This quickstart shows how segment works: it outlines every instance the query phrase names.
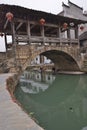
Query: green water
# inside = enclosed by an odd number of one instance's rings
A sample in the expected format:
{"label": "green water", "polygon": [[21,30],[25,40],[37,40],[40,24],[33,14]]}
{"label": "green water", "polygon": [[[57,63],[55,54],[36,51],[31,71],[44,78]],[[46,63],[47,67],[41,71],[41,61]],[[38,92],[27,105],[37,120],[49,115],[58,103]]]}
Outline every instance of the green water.
{"label": "green water", "polygon": [[15,92],[16,97],[22,105],[26,111],[32,115],[32,116],[40,126],[41,126],[46,130],[87,130],[87,75],[61,75],[43,74],[35,72],[28,72],[26,71],[21,77],[19,84]]}

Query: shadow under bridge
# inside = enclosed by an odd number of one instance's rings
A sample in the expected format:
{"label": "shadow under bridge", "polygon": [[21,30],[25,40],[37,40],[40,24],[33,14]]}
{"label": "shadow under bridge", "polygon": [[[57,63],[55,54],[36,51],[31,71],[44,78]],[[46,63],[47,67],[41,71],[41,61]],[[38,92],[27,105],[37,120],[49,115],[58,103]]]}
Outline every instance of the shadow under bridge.
{"label": "shadow under bridge", "polygon": [[51,51],[47,51],[40,54],[44,56],[46,56],[49,60],[50,58],[53,63],[54,63],[56,70],[69,71],[79,71],[80,69],[77,62],[76,61],[73,57],[66,53],[62,51],[56,50],[49,50]]}

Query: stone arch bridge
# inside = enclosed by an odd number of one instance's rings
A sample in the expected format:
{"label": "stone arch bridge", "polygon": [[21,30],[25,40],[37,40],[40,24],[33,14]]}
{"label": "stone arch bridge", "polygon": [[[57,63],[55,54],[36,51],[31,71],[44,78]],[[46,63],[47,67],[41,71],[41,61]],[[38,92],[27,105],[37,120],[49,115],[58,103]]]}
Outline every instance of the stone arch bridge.
{"label": "stone arch bridge", "polygon": [[[5,72],[10,71],[10,72],[19,71],[20,69],[25,70],[28,65],[30,65],[32,60],[38,55],[43,55],[52,60],[52,61],[55,65],[55,68],[60,70],[69,71],[83,71],[87,72],[87,64],[86,55],[81,56],[81,48],[80,46],[78,32],[80,28],[80,25],[83,24],[87,23],[87,21],[82,20],[78,19],[70,18],[40,11],[37,11],[18,6],[12,5],[7,5],[1,4],[0,7],[0,36],[5,38],[5,42],[6,52],[0,53],[0,70]],[[9,44],[8,39],[9,35],[12,40]]]}
{"label": "stone arch bridge", "polygon": [[[66,46],[48,45],[44,46],[42,45],[36,46],[38,45],[17,45],[15,50],[16,51],[10,50],[5,53],[0,53],[0,56],[2,62],[1,62],[2,67],[5,66],[5,68],[3,70],[5,69],[6,71],[6,69],[11,72],[18,71],[21,67],[22,71],[26,69],[30,64],[31,66],[31,60],[32,62],[37,55],[41,55],[45,56],[50,59],[51,59],[54,64],[56,69],[63,71],[80,71],[87,72],[87,68],[86,64],[87,64],[86,60],[86,56],[84,54],[84,58],[82,55],[81,57],[80,49],[79,49],[77,45],[77,47],[73,47],[72,45],[72,47],[67,45]],[[4,60],[3,62],[2,60],[3,58]],[[14,57],[15,54],[15,59]]]}
{"label": "stone arch bridge", "polygon": [[57,45],[53,46],[55,45],[51,46],[53,45],[49,46],[51,45],[41,46],[33,46],[35,45],[31,46],[27,45],[28,46],[18,46],[16,52],[16,59],[17,64],[22,65],[22,68],[23,70],[26,69],[29,64],[31,64],[31,61],[35,59],[34,58],[38,55],[42,55],[45,56],[50,59],[52,60],[52,61],[55,65],[56,69],[65,70],[70,70],[68,71],[73,70],[73,71],[76,70],[80,70],[81,66],[82,68],[81,64],[81,60],[79,60],[79,55],[80,57],[78,47],[76,48],[64,46],[55,46]]}

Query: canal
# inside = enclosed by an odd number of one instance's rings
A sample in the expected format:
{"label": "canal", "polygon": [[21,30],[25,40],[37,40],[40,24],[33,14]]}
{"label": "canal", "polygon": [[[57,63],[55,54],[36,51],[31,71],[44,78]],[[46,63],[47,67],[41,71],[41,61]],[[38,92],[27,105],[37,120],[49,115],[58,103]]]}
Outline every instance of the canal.
{"label": "canal", "polygon": [[67,75],[59,74],[55,75],[50,73],[43,73],[30,71],[26,71],[20,76],[20,80],[18,85],[15,91],[15,95],[17,99],[22,105],[22,106],[32,117],[36,122],[46,130],[87,130],[87,75]]}

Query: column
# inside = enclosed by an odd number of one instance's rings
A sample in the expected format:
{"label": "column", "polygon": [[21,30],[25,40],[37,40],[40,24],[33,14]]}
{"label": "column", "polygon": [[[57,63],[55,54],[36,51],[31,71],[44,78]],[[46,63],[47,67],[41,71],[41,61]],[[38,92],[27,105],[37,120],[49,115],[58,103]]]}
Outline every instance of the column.
{"label": "column", "polygon": [[75,39],[78,39],[78,25],[75,29]]}
{"label": "column", "polygon": [[17,65],[16,56],[16,47],[15,34],[15,25],[13,21],[11,23],[12,35],[12,41],[13,47],[12,45],[14,59],[14,67],[18,66]]}
{"label": "column", "polygon": [[71,45],[71,32],[69,27],[67,30],[67,38],[69,41],[69,45]]}
{"label": "column", "polygon": [[59,35],[60,43],[60,47],[62,45],[61,36],[61,24],[59,27]]}
{"label": "column", "polygon": [[11,22],[12,34],[12,41],[14,45],[15,42],[15,27],[14,22]]}
{"label": "column", "polygon": [[41,34],[43,42],[44,45],[45,42],[45,38],[44,31],[44,27],[45,26],[41,25]]}
{"label": "column", "polygon": [[27,29],[28,41],[29,45],[30,43],[30,35],[31,37],[30,28],[30,24],[28,20],[27,25]]}
{"label": "column", "polygon": [[60,30],[58,26],[57,33],[57,38],[61,37],[60,36]]}
{"label": "column", "polygon": [[40,55],[40,63],[43,64],[44,64],[44,56],[42,55]]}
{"label": "column", "polygon": [[70,29],[68,27],[67,34],[67,38],[70,39],[71,38],[70,35]]}
{"label": "column", "polygon": [[7,37],[5,32],[4,36],[5,34],[5,45],[7,51]]}
{"label": "column", "polygon": [[79,37],[78,32],[78,26],[76,26],[75,29],[75,39],[78,39],[78,47],[80,47]]}

